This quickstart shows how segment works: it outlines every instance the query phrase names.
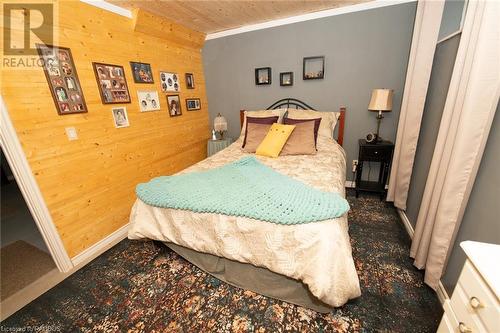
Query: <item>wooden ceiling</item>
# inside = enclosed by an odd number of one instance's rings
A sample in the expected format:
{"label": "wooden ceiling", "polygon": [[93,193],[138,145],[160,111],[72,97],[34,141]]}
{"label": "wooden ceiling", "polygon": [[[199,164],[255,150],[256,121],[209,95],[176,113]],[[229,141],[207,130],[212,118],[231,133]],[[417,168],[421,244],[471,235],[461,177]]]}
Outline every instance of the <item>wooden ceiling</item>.
{"label": "wooden ceiling", "polygon": [[253,24],[329,9],[336,8],[366,2],[371,0],[286,0],[270,1],[262,0],[258,1],[238,0],[186,0],[182,1],[176,0],[141,0],[137,1],[129,0],[109,0],[107,1],[124,8],[131,9],[139,8],[164,17],[197,31],[208,33],[218,32],[243,26]]}

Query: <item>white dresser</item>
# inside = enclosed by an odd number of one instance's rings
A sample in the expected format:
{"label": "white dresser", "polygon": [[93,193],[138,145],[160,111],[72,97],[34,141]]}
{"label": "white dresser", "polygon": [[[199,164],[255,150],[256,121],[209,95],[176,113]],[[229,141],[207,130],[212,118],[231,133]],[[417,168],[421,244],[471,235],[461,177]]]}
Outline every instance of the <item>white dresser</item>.
{"label": "white dresser", "polygon": [[467,259],[452,295],[451,299],[446,301],[444,305],[444,314],[437,332],[441,333],[448,332],[466,333],[485,332],[500,333],[500,245],[489,244],[470,241],[465,241],[460,244],[467,256]]}

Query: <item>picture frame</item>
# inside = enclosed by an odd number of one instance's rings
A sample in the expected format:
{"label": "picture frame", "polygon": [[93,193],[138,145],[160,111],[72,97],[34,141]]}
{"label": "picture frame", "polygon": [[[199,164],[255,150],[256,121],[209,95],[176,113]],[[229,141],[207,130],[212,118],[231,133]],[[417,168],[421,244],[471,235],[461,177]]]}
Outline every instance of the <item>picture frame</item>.
{"label": "picture frame", "polygon": [[200,110],[201,108],[201,102],[199,98],[192,98],[190,99],[186,99],[186,109],[187,111],[191,111]]}
{"label": "picture frame", "polygon": [[272,72],[271,67],[263,67],[259,68],[255,68],[255,84],[258,85],[270,85],[272,81]]}
{"label": "picture frame", "polygon": [[92,64],[97,82],[102,103],[106,104],[131,103],[131,100],[123,66],[93,62]]}
{"label": "picture frame", "polygon": [[172,117],[178,116],[182,115],[182,113],[179,95],[175,94],[177,95],[168,95],[166,96],[167,100],[169,115]]}
{"label": "picture frame", "polygon": [[303,80],[307,80],[324,79],[325,69],[325,56],[314,56],[312,57],[307,57],[303,58]]}
{"label": "picture frame", "polygon": [[185,73],[186,85],[187,89],[194,89],[195,87],[194,81],[194,77],[192,73]]}
{"label": "picture frame", "polygon": [[40,58],[42,60],[44,72],[56,109],[59,115],[82,113],[88,112],[88,110],[72,55],[71,50],[68,48],[58,46],[41,44],[36,43],[36,47]]}
{"label": "picture frame", "polygon": [[293,86],[293,72],[283,72],[281,73],[280,74],[280,86]]}
{"label": "picture frame", "polygon": [[151,65],[147,63],[135,62],[130,62],[132,72],[135,84],[136,83],[144,83],[149,84],[154,82]]}
{"label": "picture frame", "polygon": [[160,102],[158,94],[158,92],[154,90],[145,90],[141,91],[137,91],[139,106],[141,112],[157,111],[160,110]]}
{"label": "picture frame", "polygon": [[114,124],[116,128],[120,128],[129,127],[129,122],[126,107],[114,107],[116,108],[112,108],[112,113]]}
{"label": "picture frame", "polygon": [[180,90],[180,79],[178,74],[172,72],[160,71],[160,83],[162,91],[163,92],[179,92]]}

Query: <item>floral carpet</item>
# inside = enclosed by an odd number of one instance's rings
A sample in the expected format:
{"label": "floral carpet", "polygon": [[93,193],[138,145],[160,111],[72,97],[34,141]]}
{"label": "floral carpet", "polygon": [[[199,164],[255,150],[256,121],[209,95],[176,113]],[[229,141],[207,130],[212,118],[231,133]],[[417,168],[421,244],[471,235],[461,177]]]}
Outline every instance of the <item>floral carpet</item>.
{"label": "floral carpet", "polygon": [[348,198],[351,208],[349,215],[350,232],[355,262],[362,289],[362,296],[327,314],[322,314],[234,287],[220,281],[187,262],[162,244],[150,241],[134,241],[124,240],[73,275],[1,323],[0,330],[18,328],[41,332],[290,332],[435,332],[442,314],[442,309],[434,292],[423,283],[422,273],[414,268],[408,254],[410,241],[393,206],[379,200],[377,196],[361,195],[357,200],[350,192]]}

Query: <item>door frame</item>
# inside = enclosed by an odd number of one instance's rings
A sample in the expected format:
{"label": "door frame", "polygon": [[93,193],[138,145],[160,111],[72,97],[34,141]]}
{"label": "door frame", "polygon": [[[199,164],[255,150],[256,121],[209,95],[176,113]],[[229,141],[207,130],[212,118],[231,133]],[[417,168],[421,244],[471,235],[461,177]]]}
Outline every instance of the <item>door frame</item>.
{"label": "door frame", "polygon": [[50,214],[34,176],[25,155],[18,137],[11,120],[2,96],[0,94],[0,144],[2,148],[20,190],[35,222],[45,242],[58,269],[62,272],[69,272],[74,266],[68,255]]}

